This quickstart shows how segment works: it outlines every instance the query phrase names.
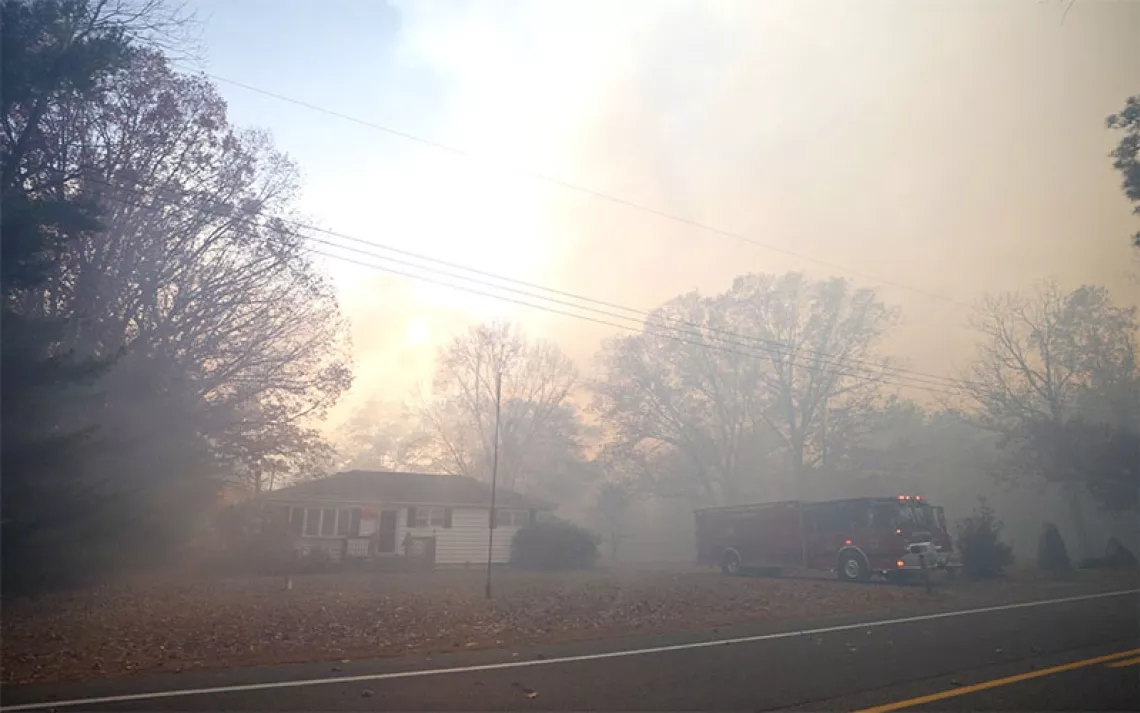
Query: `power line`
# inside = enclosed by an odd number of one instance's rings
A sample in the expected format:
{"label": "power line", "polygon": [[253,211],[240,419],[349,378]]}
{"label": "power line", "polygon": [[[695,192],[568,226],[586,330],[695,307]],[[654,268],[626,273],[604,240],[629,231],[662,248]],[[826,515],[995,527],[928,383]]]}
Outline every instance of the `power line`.
{"label": "power line", "polygon": [[[364,250],[309,236],[306,240],[404,266],[427,270],[431,272],[456,279],[464,280],[556,304],[586,311],[617,319],[634,320],[635,318],[588,306],[532,293],[506,286],[496,285],[465,276],[456,274],[398,259],[380,255]],[[816,364],[806,364],[794,361],[798,355],[785,345],[783,353],[770,349],[765,349],[722,337],[716,337],[719,341],[730,346],[748,349],[760,349],[760,353],[752,353],[753,357],[761,357],[761,354],[787,356],[790,364],[794,366],[820,368],[826,369],[831,366],[843,364],[837,357],[833,361]],[[943,387],[949,385],[911,377],[907,377],[907,382],[897,381],[900,385],[913,386],[920,383]],[[675,328],[667,323],[650,318],[644,321],[658,328]],[[702,339],[710,339],[707,335],[679,328],[678,332]],[[678,321],[683,324],[691,324],[699,329],[705,328],[709,331],[720,331],[694,323]],[[871,379],[871,368],[861,368],[859,372]],[[849,360],[853,363],[865,364],[869,363],[861,360]],[[883,371],[891,371],[891,367],[885,366]],[[811,355],[810,350],[805,350],[805,354]]]}
{"label": "power line", "polygon": [[[323,257],[418,280],[547,312],[566,316],[601,325],[609,326],[639,334],[644,333],[642,328],[608,321],[514,298],[494,294],[463,285],[459,285],[428,277],[311,248],[301,248],[306,252]],[[743,352],[708,342],[699,342],[663,332],[650,332],[653,336],[710,350],[727,353],[754,359],[761,358],[759,354]],[[946,395],[959,395],[954,391],[883,378],[877,380],[884,383]],[[830,370],[833,374],[871,381],[875,380],[862,373],[853,373],[836,370]],[[801,364],[792,365],[808,368]],[[660,327],[654,324],[645,326]]]}
{"label": "power line", "polygon": [[[655,315],[651,312],[507,277],[457,263],[436,258],[291,219],[275,218],[280,221],[302,230],[308,230],[351,242],[468,272],[501,281],[631,313],[639,320],[656,321],[667,327],[674,323],[699,330],[703,333],[680,330],[702,339],[708,338],[703,332],[716,333],[719,339],[734,346],[759,349],[763,352],[788,356],[791,362],[797,354],[785,343],[752,335],[748,335],[674,317]],[[502,285],[496,285],[464,275],[457,275],[431,267],[343,245],[311,236],[301,236],[307,240],[394,263],[416,268],[550,302],[620,319],[633,320],[633,317],[528,292]],[[957,388],[958,382],[945,376],[850,358],[844,362],[848,368],[859,368],[863,371],[878,371],[883,369],[899,376],[906,375],[908,381],[943,387]],[[803,356],[837,360],[838,356],[825,352],[804,348]],[[256,222],[233,217],[231,210],[223,214],[215,210],[215,215],[256,227],[266,227]],[[148,198],[139,191],[100,180],[92,180],[106,186],[131,193],[142,198]],[[149,198],[151,201],[182,210],[190,208]],[[158,190],[192,196],[189,192],[149,186]],[[811,365],[816,368],[835,364],[839,361]],[[755,346],[735,340],[754,342],[765,346]]]}
{"label": "power line", "polygon": [[[636,318],[610,312],[549,297],[545,295],[531,293],[504,285],[498,285],[464,275],[457,275],[430,266],[417,264],[366,251],[310,236],[299,235],[302,239],[353,252],[376,259],[391,262],[492,288],[520,294],[524,296],[624,320],[635,321]],[[899,367],[891,367],[851,358],[846,365],[848,369],[859,368],[862,373],[836,372],[848,376],[878,379],[879,374],[869,375],[872,369],[876,371],[882,369],[896,374],[896,379],[891,383],[916,388],[926,388],[917,384],[937,386],[944,393],[955,393],[946,390],[946,386],[956,390],[957,383],[943,377],[934,377],[946,381],[933,381],[921,378],[907,377],[905,382],[900,376],[908,371]],[[780,351],[775,351],[771,348],[757,347],[719,337],[722,342],[747,349],[758,349],[765,355],[779,354],[788,356],[789,365],[805,368],[826,368],[842,363],[838,361],[827,361],[812,363],[796,362],[797,355],[785,344],[768,340],[759,340],[768,343],[776,344]],[[664,322],[663,318],[656,317],[647,312],[626,307],[625,309],[645,316],[645,322],[659,328],[676,329],[672,325]],[[229,210],[220,214],[216,209],[212,214],[256,228],[267,227],[250,219],[235,218]],[[328,233],[338,237],[349,237],[341,234],[326,230],[297,221],[285,219],[274,219],[305,229]],[[745,335],[708,328],[701,324],[670,318],[672,321],[711,331],[720,331],[732,336],[749,338]],[[194,208],[167,203],[153,199],[154,203],[167,207],[185,211],[192,210],[201,210],[209,213],[203,206]],[[835,360],[837,356],[805,349],[804,354]],[[704,340],[709,338],[707,335],[679,328],[681,333]],[[761,354],[754,352],[746,354],[736,351],[728,350],[734,353],[755,358],[763,358]],[[510,282],[520,282],[489,273],[484,273],[498,279]],[[453,284],[429,280],[448,287],[467,289]],[[158,210],[155,206],[146,206],[139,204],[127,204],[140,208]],[[421,276],[400,272],[394,273],[421,280]],[[500,295],[475,292],[496,299],[505,299]],[[590,301],[594,300],[569,293],[563,293],[582,300]],[[607,321],[590,320],[611,326],[619,326]],[[458,269],[480,272],[463,266],[458,266]],[[507,300],[528,306],[536,306],[529,303]],[[550,290],[539,285],[533,285],[536,289]],[[871,366],[869,367],[850,366],[855,364]],[[705,343],[687,342],[701,346]],[[129,189],[123,189],[138,195],[138,193]],[[433,262],[433,258],[421,257]],[[641,331],[639,327],[630,331]],[[373,243],[356,239],[367,244]],[[581,316],[572,314],[568,316]]]}
{"label": "power line", "polygon": [[[636,315],[640,318],[667,321],[738,339],[742,339],[790,352],[791,348],[785,343],[773,339],[744,334],[671,316],[658,316],[649,311],[541,285],[536,283],[524,281],[388,245],[311,225],[299,224],[302,228],[371,247],[462,270],[494,279],[548,292],[584,302],[620,310]],[[887,368],[894,372],[953,385],[958,383],[955,379],[927,372],[893,366]],[[833,357],[835,356],[818,350],[804,349],[804,355]],[[849,359],[850,363],[870,365],[872,369],[879,369],[881,365],[858,359]],[[310,240],[320,240],[309,236]],[[384,257],[390,261],[396,259]]]}
{"label": "power line", "polygon": [[[634,326],[617,323],[493,293],[463,285],[459,285],[397,269],[365,262],[300,245],[300,249],[308,253],[376,270],[531,308],[640,334],[646,333],[675,342],[753,359],[765,359],[760,353],[741,351],[708,341],[704,335],[678,330],[685,334],[693,336],[703,341],[695,341],[659,331],[649,332],[650,326],[658,329],[669,326],[647,320],[643,326]],[[837,369],[822,369],[836,376],[845,376],[865,381],[871,381],[924,391],[931,393],[952,396],[961,396],[961,389],[938,388],[896,378],[891,380],[884,375],[873,377],[867,375],[866,371],[854,373]],[[512,289],[469,277],[452,275],[430,267],[412,264],[416,268],[476,283],[495,289]],[[820,364],[805,364],[796,362],[794,356],[789,356],[789,365],[807,369],[821,369]],[[158,206],[129,203],[121,200],[111,199],[122,204],[146,210],[160,210]],[[156,200],[161,206],[185,211],[199,210],[203,208],[168,204]],[[227,213],[219,216],[247,225],[251,224],[250,220],[233,218],[232,214]],[[374,259],[393,261],[389,257],[365,253]],[[551,298],[540,295],[528,295],[533,298],[551,302]],[[317,241],[342,249],[353,249],[325,241]],[[314,241],[313,237],[297,235],[304,240]],[[577,309],[588,309],[578,305],[565,303]],[[617,315],[618,318],[632,321],[634,318]],[[253,227],[267,227],[253,221]],[[277,219],[284,223],[296,223],[292,221]],[[103,181],[94,181],[106,185],[114,185]],[[974,382],[964,381],[965,386]],[[130,189],[121,188],[132,193]]]}
{"label": "power line", "polygon": [[[394,274],[544,311],[621,329],[638,334],[646,333],[673,341],[753,359],[765,359],[760,353],[736,350],[708,341],[695,341],[660,331],[649,331],[648,327],[660,328],[669,326],[647,321],[644,327],[617,323],[489,292],[464,285],[458,285],[433,278],[397,269],[356,260],[339,255],[301,246],[302,251]],[[838,376],[845,376],[866,381],[875,381],[947,395],[956,395],[955,391],[912,383],[898,379],[887,379],[886,375],[871,377],[866,372],[854,373],[837,369],[822,369]],[[131,207],[154,211],[160,210],[159,206],[138,204],[104,196],[104,198]],[[794,358],[789,358],[789,365],[802,368],[821,369],[821,364],[805,364],[796,362]],[[458,278],[497,289],[509,289],[502,286],[478,281],[474,278],[458,276]],[[198,210],[199,208],[160,203],[162,207],[184,210]],[[230,215],[223,215],[229,219],[246,225],[250,222]],[[414,266],[421,269],[439,273],[436,269],[425,266]],[[533,298],[548,301],[551,299],[538,295],[529,295]],[[392,260],[383,256],[369,255],[377,260]],[[696,335],[680,330],[684,334],[704,339],[703,335]],[[298,236],[305,240],[313,240],[305,236]],[[255,223],[253,227],[266,227]],[[618,317],[632,321],[631,317]],[[572,306],[578,309],[584,308],[577,305]]]}
{"label": "power line", "polygon": [[[878,370],[893,373],[895,378],[891,383],[911,388],[930,390],[930,386],[938,387],[937,391],[948,394],[957,393],[946,388],[956,388],[957,384],[946,378],[854,359],[844,362],[834,355],[805,349],[804,355],[833,360],[805,363],[796,360],[804,358],[783,343],[757,338],[717,329],[693,322],[655,316],[648,312],[618,305],[613,305],[618,308],[643,316],[645,324],[659,328],[676,329],[683,334],[703,340],[710,340],[709,335],[675,327],[664,320],[690,326],[700,330],[722,333],[729,336],[759,341],[765,344],[773,344],[776,348],[755,346],[723,337],[717,337],[722,343],[750,350],[748,354],[730,349],[729,352],[755,358],[764,358],[763,354],[752,351],[758,349],[766,356],[776,355],[787,356],[790,365],[805,368],[822,369],[842,365],[847,369],[859,369],[860,374],[849,371],[835,371],[839,374],[871,380],[879,378]],[[311,236],[299,235],[302,239],[339,249],[457,279],[539,300],[590,312],[604,316],[631,321],[640,319],[527,291],[504,285],[498,285],[464,275],[459,275],[436,268],[382,255]],[[257,228],[267,227],[254,220],[235,217],[232,211],[209,210],[203,206],[191,207],[164,202],[151,197],[151,205],[147,205],[117,201],[133,207],[158,211],[160,206],[185,211],[196,210],[213,214],[231,221]],[[504,277],[405,251],[391,247],[393,251],[409,254],[423,260],[453,265],[458,269],[486,275],[499,280],[530,286],[536,289],[549,291],[596,304],[614,304]],[[277,218],[281,222],[301,228],[355,241],[389,250],[388,246],[334,232],[293,220]],[[105,181],[95,180],[94,182],[117,188],[145,199],[138,191],[123,187],[117,187]],[[597,323],[626,329],[627,325],[616,325],[609,321],[590,319]],[[417,279],[426,279],[421,276],[403,272],[388,270],[396,274],[403,275]],[[428,280],[451,288],[466,289],[460,286],[435,280]],[[498,299],[506,299],[502,296],[476,291],[475,293]],[[530,303],[511,299],[507,301],[531,307],[538,307]],[[556,313],[582,318],[583,316],[552,310]],[[703,347],[708,342],[702,342],[685,342]],[[639,327],[630,329],[635,332],[642,331]],[[918,375],[903,377],[906,373],[913,373]],[[927,379],[922,376],[932,376],[935,380]]]}
{"label": "power line", "polygon": [[[720,228],[640,203],[547,174],[518,167],[516,173],[569,190],[703,231],[817,264],[837,271],[967,308],[969,304],[953,298],[814,257],[786,248],[754,239],[740,233]],[[389,135],[469,159],[478,159],[477,155],[470,151],[445,144],[309,102],[241,82],[199,69],[182,67],[214,80],[385,133]]]}

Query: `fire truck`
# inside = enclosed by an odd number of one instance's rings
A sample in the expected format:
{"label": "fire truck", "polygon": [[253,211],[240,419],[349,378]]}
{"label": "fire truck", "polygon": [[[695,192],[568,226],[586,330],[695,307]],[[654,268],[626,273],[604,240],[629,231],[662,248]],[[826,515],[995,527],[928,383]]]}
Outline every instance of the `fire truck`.
{"label": "fire truck", "polygon": [[956,572],[960,565],[946,527],[943,508],[929,504],[921,496],[899,495],[887,497],[868,497],[814,502],[790,501],[695,509],[698,563],[720,567],[725,574],[737,575],[753,570],[776,576],[789,568],[834,571],[844,581],[864,581],[877,574],[896,581],[929,569]]}

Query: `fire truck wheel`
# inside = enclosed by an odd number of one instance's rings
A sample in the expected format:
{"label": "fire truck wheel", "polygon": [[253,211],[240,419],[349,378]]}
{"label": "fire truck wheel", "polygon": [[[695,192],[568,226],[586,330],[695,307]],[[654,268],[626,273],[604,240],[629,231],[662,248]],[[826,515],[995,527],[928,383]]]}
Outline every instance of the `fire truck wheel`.
{"label": "fire truck wheel", "polygon": [[741,574],[742,570],[741,561],[737,552],[733,550],[727,550],[722,557],[721,562],[721,570],[723,574],[731,576],[737,576]]}
{"label": "fire truck wheel", "polygon": [[838,571],[839,578],[845,581],[865,581],[870,577],[870,572],[868,564],[863,556],[857,552],[852,551],[845,553],[840,557]]}

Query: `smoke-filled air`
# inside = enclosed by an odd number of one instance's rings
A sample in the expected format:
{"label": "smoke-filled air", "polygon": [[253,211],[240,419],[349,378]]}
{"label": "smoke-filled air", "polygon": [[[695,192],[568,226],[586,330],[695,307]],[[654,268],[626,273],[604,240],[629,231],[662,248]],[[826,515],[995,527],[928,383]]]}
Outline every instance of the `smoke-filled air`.
{"label": "smoke-filled air", "polygon": [[[1136,581],[1140,508],[1140,3],[1085,0],[458,1],[404,0],[2,0],[2,540],[5,703],[36,707],[43,684],[61,685],[59,698],[161,707],[209,693],[217,707],[451,709],[887,707],[837,682],[826,700],[789,668],[785,693],[737,688],[700,667],[736,665],[679,649],[657,663],[654,635],[738,637],[838,615],[865,622],[884,612],[949,612],[1042,599],[1104,597],[1103,618]],[[819,638],[814,668],[851,671],[862,655],[900,675],[915,663],[902,628],[887,651],[872,630]],[[653,677],[589,669],[601,692],[590,698],[560,656],[612,656],[622,637]],[[251,688],[210,694],[215,679],[136,687],[130,675],[257,667]],[[411,668],[463,668],[427,681],[367,677],[390,669],[367,661],[416,656]],[[945,698],[982,708],[1041,708],[1047,698],[973,699],[958,681]],[[774,639],[739,661],[794,661]],[[1078,644],[1025,639],[1025,659]],[[1130,699],[1084,697],[1084,708],[1131,707]],[[349,684],[296,682],[346,672],[366,676]],[[949,658],[912,680],[964,671]],[[1015,650],[995,627],[985,652]],[[1127,622],[1071,628],[1129,632],[1136,613]],[[315,674],[288,666],[333,661]]]}

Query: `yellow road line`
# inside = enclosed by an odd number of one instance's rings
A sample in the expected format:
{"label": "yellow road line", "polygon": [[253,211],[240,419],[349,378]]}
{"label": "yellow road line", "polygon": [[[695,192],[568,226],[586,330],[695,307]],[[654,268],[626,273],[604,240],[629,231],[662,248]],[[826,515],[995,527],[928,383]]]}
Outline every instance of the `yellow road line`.
{"label": "yellow road line", "polygon": [[1140,653],[1140,649],[1131,650],[1082,660],[1052,667],[960,687],[924,696],[894,702],[862,710],[856,713],[884,713],[964,695],[1071,670],[1108,662],[1127,657],[1133,657]]}
{"label": "yellow road line", "polygon": [[1116,661],[1107,664],[1108,667],[1113,668],[1118,668],[1130,666],[1140,665],[1140,657],[1136,657],[1120,661]]}

